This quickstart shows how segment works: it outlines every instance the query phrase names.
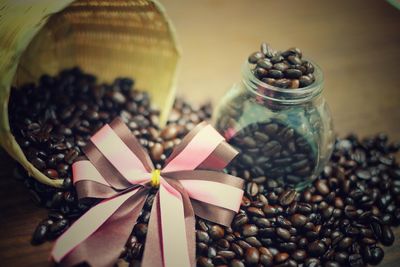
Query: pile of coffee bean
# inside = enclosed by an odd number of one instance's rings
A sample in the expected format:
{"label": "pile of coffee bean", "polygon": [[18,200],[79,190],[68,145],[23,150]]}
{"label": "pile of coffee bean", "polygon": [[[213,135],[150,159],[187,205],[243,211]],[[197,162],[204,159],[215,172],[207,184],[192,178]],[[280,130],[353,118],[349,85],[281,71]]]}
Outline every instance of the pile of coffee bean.
{"label": "pile of coffee bean", "polygon": [[290,88],[295,89],[310,86],[315,80],[314,71],[314,67],[312,63],[302,58],[302,51],[298,48],[291,48],[282,52],[272,50],[270,46],[266,43],[262,43],[259,51],[252,53],[248,58],[248,62],[253,65],[253,72],[256,77],[267,84],[281,88]]}
{"label": "pile of coffee bean", "polygon": [[[224,227],[196,217],[196,249],[198,266],[356,266],[374,265],[379,263],[384,255],[381,245],[387,246],[393,243],[394,237],[391,227],[400,224],[400,168],[394,157],[399,148],[399,144],[391,144],[383,133],[375,137],[361,140],[353,135],[337,140],[331,160],[319,178],[306,190],[299,192],[270,178],[268,173],[259,174],[237,159],[226,169],[229,173],[245,179],[245,193],[240,210],[234,219],[231,227]],[[81,149],[88,137],[104,124],[109,122],[116,116],[121,116],[148,151],[153,161],[161,167],[175,145],[179,143],[182,137],[199,122],[211,118],[211,105],[195,108],[181,100],[176,101],[167,127],[159,129],[157,125],[158,111],[152,108],[147,94],[132,89],[133,81],[129,79],[118,79],[112,84],[97,85],[94,77],[83,73],[76,68],[63,72],[57,77],[44,76],[38,86],[30,85],[14,90],[10,102],[10,113],[12,130],[22,148],[31,161],[38,159],[45,163],[39,168],[47,174],[50,168],[64,178],[64,188],[58,189],[42,185],[30,177],[22,176],[36,202],[49,208],[48,218],[40,222],[33,235],[32,242],[38,244],[58,237],[78,217],[95,203],[82,203],[77,200],[75,191],[71,184],[70,161],[64,159],[71,149],[78,151],[78,156],[82,155]],[[145,244],[150,211],[155,194],[149,197],[116,266],[139,266]],[[58,169],[58,164],[68,165],[66,175]],[[87,118],[88,110],[98,113],[91,119]],[[63,154],[54,158],[57,164],[53,164],[53,155]],[[68,105],[73,107],[68,115]]]}
{"label": "pile of coffee bean", "polygon": [[46,75],[41,78],[39,84],[27,84],[20,88],[13,88],[10,98],[9,107],[10,126],[13,134],[30,162],[51,179],[59,178],[63,179],[63,188],[58,189],[43,185],[32,178],[25,177],[25,172],[20,166],[16,170],[16,177],[25,178],[24,182],[28,188],[34,202],[50,209],[49,217],[40,223],[33,236],[32,243],[39,244],[49,239],[53,239],[60,235],[68,226],[70,222],[82,215],[93,203],[84,203],[78,202],[71,178],[71,167],[73,162],[83,155],[82,149],[90,137],[94,133],[105,124],[110,122],[117,116],[121,117],[151,156],[158,169],[187,132],[200,122],[211,117],[211,104],[206,104],[197,108],[189,105],[180,99],[176,100],[169,118],[169,125],[161,130],[158,125],[159,111],[151,106],[148,94],[134,89],[134,80],[126,78],[118,78],[111,84],[97,84],[95,76],[81,72],[77,67],[62,72],[54,77]]}
{"label": "pile of coffee bean", "polygon": [[243,152],[235,159],[234,164],[236,170],[241,172],[248,171],[252,177],[266,176],[270,179],[273,179],[281,184],[287,183],[295,185],[307,180],[313,173],[316,162],[316,156],[308,141],[294,129],[274,119],[267,123],[257,123],[251,124],[242,129],[232,138],[228,141],[240,152]]}
{"label": "pile of coffee bean", "polygon": [[[360,140],[354,135],[337,140],[334,152],[330,161],[319,178],[315,180],[312,186],[299,193],[287,186],[282,186],[267,176],[254,177],[249,170],[237,169],[232,165],[229,172],[246,179],[246,195],[243,199],[241,210],[234,220],[230,232],[220,239],[233,240],[227,250],[232,251],[245,262],[239,262],[234,259],[230,261],[231,266],[303,266],[355,266],[376,265],[383,259],[384,253],[380,245],[389,246],[395,241],[391,227],[400,224],[400,168],[393,155],[399,150],[399,144],[389,144],[386,135],[380,133],[377,137]],[[208,261],[209,255],[203,254],[202,262]],[[220,240],[212,244],[218,249]],[[210,260],[215,264],[215,257]],[[211,266],[204,263],[202,266]]]}

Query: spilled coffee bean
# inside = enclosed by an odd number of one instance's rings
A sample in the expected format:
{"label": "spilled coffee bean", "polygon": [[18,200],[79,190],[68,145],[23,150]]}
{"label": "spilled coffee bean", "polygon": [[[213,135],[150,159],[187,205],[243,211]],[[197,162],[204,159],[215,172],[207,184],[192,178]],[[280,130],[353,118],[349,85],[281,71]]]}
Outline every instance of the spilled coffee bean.
{"label": "spilled coffee bean", "polygon": [[[360,266],[380,264],[384,256],[381,245],[391,245],[395,239],[391,227],[400,224],[400,169],[393,156],[399,149],[399,145],[389,143],[387,137],[382,134],[361,140],[353,135],[337,140],[332,158],[319,178],[308,188],[301,192],[294,191],[286,182],[284,186],[269,175],[272,167],[266,165],[287,166],[289,156],[292,169],[307,171],[314,165],[308,142],[296,139],[297,132],[274,122],[263,125],[264,131],[251,130],[239,143],[247,149],[261,150],[258,155],[231,164],[227,171],[246,180],[245,192],[240,209],[234,218],[231,227],[224,227],[196,217],[196,261],[198,266]],[[173,148],[195,124],[210,117],[212,108],[208,105],[195,109],[181,100],[176,100],[170,119],[168,131],[157,127],[158,111],[151,108],[147,94],[132,89],[133,81],[128,79],[117,79],[112,86],[97,86],[94,78],[75,69],[64,72],[57,77],[44,77],[41,81],[41,88],[53,88],[54,92],[29,85],[13,93],[10,102],[10,112],[12,131],[30,161],[35,161],[49,177],[59,176],[64,179],[64,188],[58,189],[47,187],[26,176],[20,175],[38,202],[50,209],[48,217],[39,224],[32,238],[32,243],[37,244],[57,237],[82,214],[96,202],[84,203],[77,200],[71,179],[71,163],[76,159],[73,150],[78,151],[80,156],[89,135],[116,116],[122,116],[134,134],[149,152],[153,161],[161,167]],[[121,256],[119,264],[137,264],[142,257],[153,196],[149,197]],[[277,136],[295,141],[295,146],[284,145]],[[287,57],[300,53],[295,49],[280,56]],[[271,62],[280,63],[278,55],[271,55]],[[267,46],[262,53],[268,58],[271,52]],[[261,170],[245,164],[250,163],[260,164]],[[298,147],[303,153],[292,152]],[[286,172],[282,177],[290,178]],[[262,151],[266,145],[269,150]],[[65,159],[70,152],[70,159]],[[61,86],[65,83],[71,86]]]}

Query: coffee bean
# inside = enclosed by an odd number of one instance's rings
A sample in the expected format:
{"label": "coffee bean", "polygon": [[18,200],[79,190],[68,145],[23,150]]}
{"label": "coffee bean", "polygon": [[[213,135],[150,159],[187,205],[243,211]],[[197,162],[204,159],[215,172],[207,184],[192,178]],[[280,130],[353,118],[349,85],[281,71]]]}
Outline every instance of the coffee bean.
{"label": "coffee bean", "polygon": [[46,169],[43,173],[48,177],[52,179],[54,179],[58,178],[58,174],[56,170],[52,169]]}
{"label": "coffee bean", "polygon": [[370,249],[370,256],[368,260],[368,263],[372,265],[376,265],[380,263],[382,260],[384,256],[384,252],[381,247],[375,246],[371,248]]}
{"label": "coffee bean", "polygon": [[291,257],[298,262],[303,262],[307,256],[307,254],[305,250],[300,249],[295,251],[291,254]]}
{"label": "coffee bean", "polygon": [[276,235],[282,239],[285,240],[289,240],[291,235],[289,231],[283,228],[279,227],[276,230]]}
{"label": "coffee bean", "polygon": [[293,202],[297,195],[297,192],[294,190],[287,190],[281,194],[279,198],[279,201],[282,206],[287,206],[291,204]]}
{"label": "coffee bean", "polygon": [[228,260],[232,260],[236,256],[234,252],[232,251],[227,250],[224,250],[217,252],[217,256],[218,255]]}
{"label": "coffee bean", "polygon": [[312,81],[313,82],[311,78],[308,76],[304,76],[304,75],[299,78],[300,87],[306,87],[310,85],[311,85]]}
{"label": "coffee bean", "polygon": [[352,267],[360,267],[364,266],[364,263],[362,258],[360,254],[353,254],[349,256],[349,265]]}
{"label": "coffee bean", "polygon": [[325,195],[329,194],[330,190],[326,182],[322,180],[318,180],[316,183],[316,187],[320,194]]}
{"label": "coffee bean", "polygon": [[371,178],[371,175],[368,170],[358,170],[356,173],[357,177],[361,179],[367,180]]}
{"label": "coffee bean", "polygon": [[260,257],[260,262],[263,266],[270,267],[268,266],[273,266],[273,258],[271,254],[271,256],[269,255],[261,254]]}
{"label": "coffee bean", "polygon": [[261,59],[257,61],[257,67],[260,68],[267,70],[271,69],[273,65],[270,61],[269,59],[263,58],[265,59]]}
{"label": "coffee bean", "polygon": [[266,204],[263,208],[263,211],[267,218],[268,217],[272,217],[276,214],[276,210],[273,206],[267,205]]}
{"label": "coffee bean", "polygon": [[198,230],[196,232],[196,237],[199,242],[201,242],[208,243],[210,239],[208,233],[204,231]]}
{"label": "coffee bean", "polygon": [[291,221],[293,225],[293,226],[297,227],[301,227],[304,226],[308,219],[307,217],[301,214],[295,214],[291,216]]}
{"label": "coffee bean", "polygon": [[258,61],[259,60],[263,58],[264,58],[264,54],[260,52],[255,52],[249,56],[248,61],[248,62],[252,64],[256,64]]}
{"label": "coffee bean", "polygon": [[46,241],[48,230],[48,226],[44,224],[39,224],[35,230],[32,237],[31,243],[34,245],[38,245]]}
{"label": "coffee bean", "polygon": [[346,237],[344,238],[339,242],[338,247],[344,250],[350,247],[353,241],[353,239],[349,237]]}
{"label": "coffee bean", "polygon": [[211,260],[211,259],[201,256],[197,259],[197,264],[202,267],[214,267],[214,265]]}
{"label": "coffee bean", "polygon": [[266,69],[259,67],[257,67],[254,72],[257,78],[260,79],[267,77],[268,77],[268,75],[269,71]]}
{"label": "coffee bean", "polygon": [[392,245],[394,241],[394,235],[390,227],[391,226],[384,225],[382,228],[382,237],[379,239],[383,245],[388,246]]}
{"label": "coffee bean", "polygon": [[[263,211],[259,208],[253,207],[249,207],[247,210],[247,211],[249,214],[250,215],[257,217],[263,217],[264,215]],[[263,206],[263,203],[261,203],[262,205],[260,206]]]}
{"label": "coffee bean", "polygon": [[258,227],[255,225],[247,224],[243,226],[242,231],[242,232],[245,237],[253,236],[257,235],[258,231]]}
{"label": "coffee bean", "polygon": [[173,139],[177,136],[178,132],[178,127],[175,125],[170,125],[172,126],[167,126],[167,127],[163,129],[160,135],[164,140],[169,140]]}
{"label": "coffee bean", "polygon": [[317,241],[315,241],[311,243],[308,248],[308,252],[313,256],[319,256],[326,252],[326,246],[323,242]]}
{"label": "coffee bean", "polygon": [[286,70],[285,70],[284,74],[286,78],[293,79],[297,79],[301,77],[302,76],[302,72],[300,70],[296,69],[288,69]]}
{"label": "coffee bean", "polygon": [[151,155],[154,160],[159,161],[162,159],[162,155],[164,151],[164,150],[163,146],[159,143],[155,143],[151,148]]}
{"label": "coffee bean", "polygon": [[282,71],[274,69],[272,69],[268,71],[267,77],[276,79],[280,79],[284,77],[283,73],[282,72]]}
{"label": "coffee bean", "polygon": [[259,252],[256,248],[252,247],[246,249],[245,256],[245,261],[249,266],[256,265],[259,261],[260,257],[260,253]]}
{"label": "coffee bean", "polygon": [[290,57],[289,55],[287,59],[289,62],[290,63],[294,65],[298,65],[302,64],[302,62],[300,58],[296,55],[291,55]]}
{"label": "coffee bean", "polygon": [[67,220],[65,219],[63,219],[59,221],[54,223],[50,226],[50,231],[52,235],[59,235],[63,232],[65,231],[69,224]]}
{"label": "coffee bean", "polygon": [[46,164],[45,161],[44,161],[41,159],[37,157],[33,159],[32,158],[31,162],[33,165],[35,167],[40,170],[44,170],[46,168]]}
{"label": "coffee bean", "polygon": [[341,265],[337,262],[331,261],[327,261],[324,265],[324,267],[340,267]]}
{"label": "coffee bean", "polygon": [[273,67],[275,70],[279,70],[279,71],[283,72],[288,69],[289,66],[285,63],[281,62],[282,63],[277,63],[273,65]]}
{"label": "coffee bean", "polygon": [[276,255],[275,255],[274,259],[276,263],[280,263],[284,262],[289,258],[289,254],[284,252],[283,253],[279,253]]}
{"label": "coffee bean", "polygon": [[213,225],[209,230],[209,234],[212,239],[219,239],[223,237],[224,236],[224,232],[225,232],[223,228],[222,227],[217,225]]}
{"label": "coffee bean", "polygon": [[233,259],[230,263],[230,267],[245,267],[244,263],[241,261],[237,259]]}
{"label": "coffee bean", "polygon": [[278,79],[276,80],[274,85],[277,87],[284,88],[289,88],[291,85],[291,80],[284,78],[280,79]]}
{"label": "coffee bean", "polygon": [[259,188],[257,184],[255,183],[249,183],[247,187],[247,188],[246,192],[251,196],[256,196],[258,194],[259,190]]}

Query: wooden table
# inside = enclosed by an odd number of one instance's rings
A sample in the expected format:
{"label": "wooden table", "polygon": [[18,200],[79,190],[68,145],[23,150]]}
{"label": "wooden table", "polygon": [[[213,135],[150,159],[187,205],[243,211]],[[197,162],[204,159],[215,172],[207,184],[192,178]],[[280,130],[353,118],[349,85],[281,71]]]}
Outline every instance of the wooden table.
{"label": "wooden table", "polygon": [[[307,56],[318,62],[325,74],[325,96],[331,107],[337,133],[341,136],[353,131],[363,137],[379,132],[387,132],[391,139],[399,141],[400,137],[400,12],[383,0],[333,1],[292,1],[238,0],[234,1],[220,0],[185,1],[161,0],[176,27],[183,52],[178,89],[179,94],[196,104],[209,100],[216,102],[233,83],[240,80],[240,67],[250,52],[257,49],[261,41],[268,41],[275,49],[283,49],[293,46],[299,46]],[[0,266],[46,266],[51,244],[34,247],[29,244],[30,236],[38,222],[45,216],[46,211],[35,206],[32,202],[22,182],[15,180],[12,173],[13,164],[11,158],[0,152]],[[400,254],[400,242],[397,238],[395,245],[385,249],[386,256],[381,266],[399,266]],[[396,228],[396,236],[400,238],[400,228]]]}

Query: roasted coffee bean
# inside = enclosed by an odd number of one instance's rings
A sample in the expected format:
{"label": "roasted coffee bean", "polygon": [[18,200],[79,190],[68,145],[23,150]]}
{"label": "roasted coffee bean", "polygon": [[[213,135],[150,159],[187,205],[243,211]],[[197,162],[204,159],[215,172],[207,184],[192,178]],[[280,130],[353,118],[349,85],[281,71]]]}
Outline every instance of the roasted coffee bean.
{"label": "roasted coffee bean", "polygon": [[284,74],[286,78],[293,79],[297,79],[301,77],[302,76],[302,72],[300,70],[296,69],[288,69],[284,71]]}
{"label": "roasted coffee bean", "polygon": [[178,131],[179,131],[177,126],[175,125],[170,125],[172,126],[168,126],[162,130],[160,136],[165,140],[169,140],[173,139],[178,135]]}
{"label": "roasted coffee bean", "polygon": [[316,188],[320,194],[325,195],[329,194],[330,190],[327,184],[324,180],[318,180],[316,183]]}
{"label": "roasted coffee bean", "polygon": [[289,254],[284,252],[283,253],[279,253],[276,255],[275,255],[274,259],[276,263],[280,263],[284,262],[289,258]]}
{"label": "roasted coffee bean", "polygon": [[[270,69],[267,74],[266,76],[270,78],[276,79],[280,79],[284,77],[283,72],[279,70],[275,69]],[[276,80],[275,83],[276,85]]]}
{"label": "roasted coffee bean", "polygon": [[255,183],[250,183],[247,185],[247,189],[246,191],[248,195],[253,196],[253,197],[257,195],[259,191],[259,188],[257,184]]}
{"label": "roasted coffee bean", "polygon": [[243,225],[247,223],[249,221],[248,216],[244,213],[240,213],[236,215],[232,223],[233,228],[238,228]]}
{"label": "roasted coffee bean", "polygon": [[154,160],[159,161],[163,158],[162,157],[164,150],[163,146],[159,143],[155,143],[151,148],[151,155]]}
{"label": "roasted coffee bean", "polygon": [[46,169],[44,172],[44,174],[48,177],[52,179],[54,179],[58,178],[58,174],[56,170],[52,169]]}
{"label": "roasted coffee bean", "polygon": [[260,52],[255,52],[249,56],[248,61],[248,62],[252,64],[256,64],[260,59],[264,58],[264,54]]}
{"label": "roasted coffee bean", "polygon": [[243,226],[242,230],[243,236],[247,237],[252,236],[256,236],[258,232],[258,227],[255,225],[247,224]]}
{"label": "roasted coffee bean", "polygon": [[209,230],[209,234],[212,239],[219,239],[223,237],[224,236],[224,232],[225,232],[223,228],[222,227],[217,225],[213,225]]}
{"label": "roasted coffee bean", "polygon": [[307,252],[305,250],[301,249],[294,251],[291,255],[292,258],[298,262],[302,262],[306,259],[307,255]]}
{"label": "roasted coffee bean", "polygon": [[66,219],[62,219],[61,221],[55,222],[50,226],[50,230],[51,234],[56,236],[59,235],[66,230],[69,224],[67,220]]}
{"label": "roasted coffee bean", "polygon": [[256,265],[259,261],[260,257],[260,253],[259,253],[258,249],[254,248],[255,247],[251,247],[247,249],[246,248],[245,257],[245,261],[249,266]]}
{"label": "roasted coffee bean", "polygon": [[349,256],[349,265],[352,267],[360,267],[364,266],[364,262],[360,254],[353,254]]}
{"label": "roasted coffee bean", "polygon": [[304,75],[299,78],[300,87],[306,87],[312,84],[313,80],[308,76],[304,76]]}
{"label": "roasted coffee bean", "polygon": [[289,55],[287,59],[289,62],[290,63],[294,65],[301,65],[302,63],[301,59],[296,55]]}
{"label": "roasted coffee bean", "polygon": [[237,259],[233,259],[230,263],[230,267],[245,267],[244,263],[241,261]]}
{"label": "roasted coffee bean", "polygon": [[276,230],[276,235],[282,239],[287,241],[288,240],[290,239],[290,235],[291,236],[289,231],[283,228],[279,227]]}
{"label": "roasted coffee bean", "polygon": [[216,266],[212,263],[212,260],[206,257],[200,256],[197,260],[197,262],[198,266],[205,267],[212,267]]}
{"label": "roasted coffee bean", "polygon": [[309,243],[308,252],[313,256],[319,256],[325,253],[326,250],[326,246],[323,242],[319,241],[315,241],[310,244]]}
{"label": "roasted coffee bean", "polygon": [[263,55],[269,58],[273,57],[274,53],[274,52],[267,43],[263,42],[260,46],[260,50]]}
{"label": "roasted coffee bean", "polygon": [[41,244],[46,241],[47,236],[48,232],[48,225],[44,224],[39,224],[35,230],[33,234],[31,242],[33,245],[37,245]]}
{"label": "roasted coffee bean", "polygon": [[210,239],[208,233],[204,231],[198,230],[196,232],[196,237],[199,243],[200,242],[208,243]]}
{"label": "roasted coffee bean", "polygon": [[291,204],[294,200],[296,198],[297,194],[295,190],[287,190],[281,194],[279,198],[279,201],[282,206],[287,206]]}
{"label": "roasted coffee bean", "polygon": [[264,266],[268,267],[273,266],[273,259],[272,255],[261,254],[260,257],[260,263]]}
{"label": "roasted coffee bean", "polygon": [[284,88],[289,88],[291,85],[291,80],[284,78],[280,79],[278,79],[276,80],[274,85],[277,87]]}
{"label": "roasted coffee bean", "polygon": [[267,70],[271,69],[273,65],[270,61],[269,59],[265,58],[263,59],[261,59],[257,61],[257,67],[260,68]]}
{"label": "roasted coffee bean", "polygon": [[268,77],[268,75],[269,71],[266,69],[259,67],[257,67],[254,72],[257,78],[260,79],[267,77]]}
{"label": "roasted coffee bean", "polygon": [[380,239],[381,243],[386,246],[389,246],[393,244],[394,240],[394,235],[390,227],[391,226],[384,225],[382,228],[382,235]]}
{"label": "roasted coffee bean", "polygon": [[285,63],[281,62],[282,63],[277,63],[273,65],[273,67],[275,70],[279,70],[279,71],[283,72],[288,69],[289,66]]}
{"label": "roasted coffee bean", "polygon": [[376,265],[380,263],[382,260],[384,256],[384,252],[383,249],[377,246],[376,246],[369,248],[370,252],[370,256],[368,258],[367,262],[372,265]]}
{"label": "roasted coffee bean", "polygon": [[301,214],[295,214],[291,216],[291,221],[293,225],[293,226],[297,227],[301,227],[305,225],[307,223],[308,219],[307,217]]}

